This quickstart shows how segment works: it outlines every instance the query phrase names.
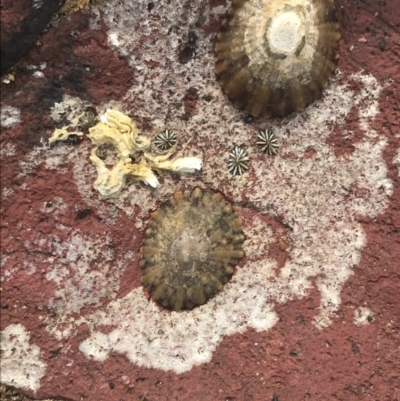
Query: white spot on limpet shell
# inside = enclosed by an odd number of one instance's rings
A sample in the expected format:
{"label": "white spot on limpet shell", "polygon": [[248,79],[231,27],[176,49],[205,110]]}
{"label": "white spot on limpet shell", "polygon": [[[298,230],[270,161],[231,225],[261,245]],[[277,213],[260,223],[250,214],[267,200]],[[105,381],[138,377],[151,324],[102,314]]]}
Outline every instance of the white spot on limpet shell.
{"label": "white spot on limpet shell", "polygon": [[276,53],[292,54],[300,45],[305,33],[305,30],[301,20],[299,18],[294,12],[288,12],[280,15],[277,18],[273,19],[271,25],[267,31],[267,35],[270,43],[271,50]]}

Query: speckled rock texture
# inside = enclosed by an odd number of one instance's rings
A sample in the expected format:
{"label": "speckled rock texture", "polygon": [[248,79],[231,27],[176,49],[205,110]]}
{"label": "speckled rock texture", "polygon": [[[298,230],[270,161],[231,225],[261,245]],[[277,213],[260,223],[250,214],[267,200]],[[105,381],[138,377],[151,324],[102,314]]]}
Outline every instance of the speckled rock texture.
{"label": "speckled rock texture", "polygon": [[[400,360],[400,11],[397,0],[336,0],[340,34],[338,70],[321,97],[302,112],[282,119],[252,118],[232,106],[215,77],[214,41],[231,3],[225,0],[154,2],[138,0],[110,0],[65,17],[40,37],[40,45],[31,49],[15,73],[15,81],[1,84],[1,380],[34,399],[62,399],[70,401],[149,400],[259,401],[280,400],[400,401]],[[243,222],[245,256],[234,269],[232,278],[214,298],[190,311],[171,312],[156,304],[140,283],[140,248],[150,215],[175,192],[197,188],[222,195],[233,207]],[[141,135],[152,138],[164,129],[172,129],[178,137],[177,153],[189,153],[204,160],[202,171],[191,175],[158,174],[159,186],[155,189],[138,182],[130,182],[117,198],[102,200],[93,188],[97,173],[89,158],[92,147],[86,131],[80,140],[47,144],[54,130],[67,125],[74,132],[73,119],[87,111],[104,112],[110,107],[124,112],[134,120]],[[234,177],[227,169],[228,154],[234,146],[244,146],[250,159],[248,172]],[[265,155],[256,144],[258,132],[273,127],[280,149],[276,156]],[[20,0],[13,2],[16,14],[2,14],[2,25],[9,26],[25,19],[30,10]]]}

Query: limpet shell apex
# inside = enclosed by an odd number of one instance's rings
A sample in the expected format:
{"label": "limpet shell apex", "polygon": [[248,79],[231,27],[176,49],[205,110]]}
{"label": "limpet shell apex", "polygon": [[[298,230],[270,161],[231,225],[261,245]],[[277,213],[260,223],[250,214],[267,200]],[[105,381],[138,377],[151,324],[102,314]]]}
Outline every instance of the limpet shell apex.
{"label": "limpet shell apex", "polygon": [[320,96],[335,68],[338,56],[338,40],[340,36],[336,20],[333,0],[235,0],[219,34],[215,47],[217,60],[215,71],[224,90],[236,108],[244,109],[253,116],[283,117],[295,111],[300,111]]}
{"label": "limpet shell apex", "polygon": [[153,213],[144,237],[141,252],[140,266],[142,270],[142,283],[150,291],[152,298],[166,308],[178,311],[184,309],[191,309],[204,303],[222,289],[224,284],[228,282],[233,273],[234,267],[244,255],[242,247],[245,237],[243,233],[241,220],[234,211],[229,203],[225,201],[221,195],[204,192],[196,187],[193,191],[177,192],[167,201],[162,204],[158,210]]}

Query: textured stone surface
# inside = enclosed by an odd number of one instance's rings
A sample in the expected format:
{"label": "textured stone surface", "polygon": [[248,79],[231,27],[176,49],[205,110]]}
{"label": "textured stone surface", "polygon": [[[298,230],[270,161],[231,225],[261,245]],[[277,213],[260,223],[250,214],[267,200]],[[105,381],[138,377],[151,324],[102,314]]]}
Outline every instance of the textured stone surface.
{"label": "textured stone surface", "polygon": [[40,34],[49,22],[52,16],[59,8],[63,2],[62,0],[57,1],[53,0],[2,0],[1,4],[2,10],[1,18],[2,22],[1,27],[1,76],[10,68],[25,54],[38,38]]}
{"label": "textured stone surface", "polygon": [[[28,52],[26,66],[16,71],[14,83],[2,84],[1,255],[2,270],[1,329],[4,335],[13,332],[6,345],[9,350],[17,346],[15,357],[5,357],[3,369],[21,365],[13,384],[30,397],[97,401],[120,400],[271,400],[275,393],[280,400],[399,400],[400,287],[400,135],[399,12],[397,0],[356,2],[344,0],[336,1],[341,35],[339,71],[322,98],[301,113],[282,120],[250,119],[232,107],[215,78],[213,44],[221,22],[230,5],[224,1],[193,2],[182,0],[169,4],[127,0],[107,2],[67,17],[41,37],[41,45]],[[140,285],[139,251],[149,214],[176,191],[199,187],[226,196],[243,220],[245,257],[221,293],[204,305],[189,312],[169,312],[157,307]],[[193,176],[160,175],[157,190],[134,182],[116,199],[102,201],[92,187],[97,174],[89,159],[91,145],[86,135],[79,143],[45,144],[55,129],[69,124],[76,114],[88,110],[102,112],[110,106],[130,114],[142,135],[152,137],[166,127],[175,130],[181,148],[203,159],[203,171]],[[245,146],[250,158],[249,172],[234,178],[227,170],[228,153],[235,144]],[[261,153],[256,144],[258,131],[274,126],[280,149],[275,158]],[[39,379],[22,377],[33,364],[44,368]]]}

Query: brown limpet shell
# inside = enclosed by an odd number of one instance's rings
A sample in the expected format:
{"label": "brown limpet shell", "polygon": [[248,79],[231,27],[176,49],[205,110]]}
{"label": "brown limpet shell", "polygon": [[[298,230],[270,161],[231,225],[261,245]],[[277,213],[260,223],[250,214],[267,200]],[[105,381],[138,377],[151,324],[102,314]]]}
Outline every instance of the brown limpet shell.
{"label": "brown limpet shell", "polygon": [[215,71],[224,90],[236,108],[244,109],[253,116],[282,117],[296,111],[300,111],[313,101],[321,96],[322,92],[334,70],[338,59],[338,40],[340,36],[336,19],[333,0],[234,0],[228,18],[224,20],[222,29],[218,36],[215,47],[217,60]]}
{"label": "brown limpet shell", "polygon": [[151,294],[152,298],[166,308],[178,311],[184,309],[191,309],[204,303],[222,289],[224,284],[228,282],[233,273],[234,267],[244,255],[242,248],[245,238],[242,228],[242,222],[230,204],[224,200],[221,195],[204,192],[196,187],[193,191],[177,192],[167,201],[162,204],[158,210],[153,213],[144,237],[141,252],[140,266],[142,270],[142,282]]}

